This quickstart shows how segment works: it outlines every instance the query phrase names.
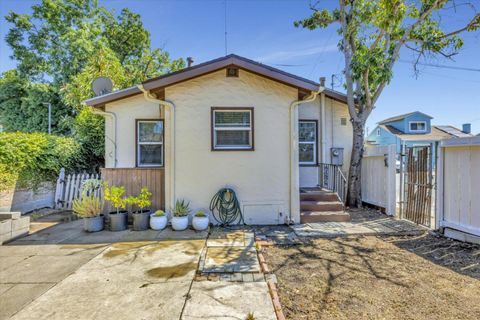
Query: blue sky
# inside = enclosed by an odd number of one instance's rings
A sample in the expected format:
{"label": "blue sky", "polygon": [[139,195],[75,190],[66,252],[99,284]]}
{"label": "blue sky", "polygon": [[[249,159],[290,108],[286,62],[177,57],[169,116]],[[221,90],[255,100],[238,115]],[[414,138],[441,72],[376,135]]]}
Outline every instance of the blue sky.
{"label": "blue sky", "polygon": [[[228,53],[235,53],[273,66],[298,75],[317,81],[320,76],[327,76],[329,86],[332,73],[341,76],[343,57],[338,51],[336,45],[338,40],[335,28],[311,31],[293,27],[293,21],[310,15],[309,0],[259,0],[255,1],[227,0],[227,33]],[[466,122],[472,122],[473,132],[480,132],[480,72],[463,71],[432,67],[421,67],[421,74],[416,78],[411,64],[406,62],[398,62],[394,70],[394,80],[385,90],[370,118],[369,127],[371,131],[376,122],[393,115],[418,110],[433,116],[435,124],[448,124],[459,126]],[[225,25],[224,15],[225,11],[224,0],[198,0],[194,1],[180,0],[99,0],[100,4],[119,11],[123,6],[141,14],[146,29],[151,32],[152,46],[166,49],[174,58],[191,56],[198,63],[225,55],[225,43],[224,39]],[[11,53],[4,40],[9,27],[3,17],[11,10],[21,13],[29,13],[31,4],[39,1],[20,0],[0,0],[0,72],[16,67],[15,62],[8,58]],[[464,34],[465,46],[452,62],[441,58],[433,59],[428,63],[480,69],[480,32]],[[467,21],[472,12],[461,6],[456,13],[451,10],[442,15],[442,22],[448,31]],[[413,61],[412,52],[404,50],[401,56],[402,61]],[[327,6],[331,7],[338,3],[334,0],[324,0]],[[336,81],[336,90],[343,90]]]}

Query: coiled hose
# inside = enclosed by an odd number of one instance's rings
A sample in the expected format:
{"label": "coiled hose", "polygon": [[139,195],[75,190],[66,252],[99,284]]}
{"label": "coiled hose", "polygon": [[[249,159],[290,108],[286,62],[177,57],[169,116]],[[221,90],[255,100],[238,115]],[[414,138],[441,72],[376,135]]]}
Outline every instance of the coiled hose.
{"label": "coiled hose", "polygon": [[234,191],[228,188],[222,188],[215,194],[210,203],[210,210],[212,211],[214,219],[222,226],[225,226],[233,224],[238,220],[238,224],[245,224],[244,221],[239,202]]}

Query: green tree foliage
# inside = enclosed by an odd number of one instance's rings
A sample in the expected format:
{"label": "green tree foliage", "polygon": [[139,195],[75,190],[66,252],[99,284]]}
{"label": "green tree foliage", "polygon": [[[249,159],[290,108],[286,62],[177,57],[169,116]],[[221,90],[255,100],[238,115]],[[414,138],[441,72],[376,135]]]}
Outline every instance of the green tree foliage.
{"label": "green tree foliage", "polygon": [[0,191],[6,190],[16,185],[20,187],[34,187],[39,183],[45,181],[55,181],[61,168],[64,167],[68,171],[75,169],[79,158],[79,146],[72,138],[62,137],[40,133],[12,133],[4,132],[0,134]]}
{"label": "green tree foliage", "polygon": [[18,62],[17,69],[3,74],[0,80],[0,122],[7,131],[22,131],[26,132],[47,131],[47,107],[42,103],[51,102],[53,107],[53,132],[73,136],[82,146],[82,158],[79,162],[87,171],[99,167],[103,162],[104,138],[103,119],[81,106],[81,101],[94,96],[90,83],[99,76],[108,76],[113,80],[115,89],[123,88],[170,71],[175,71],[185,66],[183,59],[171,60],[167,52],[159,49],[151,50],[150,35],[145,29],[139,15],[125,8],[117,15],[98,5],[97,0],[43,0],[32,6],[32,14],[19,14],[11,11],[5,18],[12,25],[6,37],[6,41],[13,51],[12,58]]}
{"label": "green tree foliage", "polygon": [[399,57],[401,48],[411,49],[418,54],[418,59],[434,55],[438,55],[449,58],[456,54],[463,44],[462,39],[458,36],[461,32],[478,30],[480,23],[480,15],[473,12],[471,18],[459,17],[465,21],[459,29],[445,31],[441,24],[442,14],[455,14],[455,1],[449,0],[339,0],[337,9],[329,10],[314,6],[312,15],[306,19],[295,22],[295,26],[310,29],[324,28],[334,23],[339,23],[338,32],[340,36],[339,48],[344,56],[345,85],[349,111],[353,128],[353,147],[349,177],[348,196],[349,206],[361,206],[361,165],[364,148],[365,124],[384,88],[393,78],[393,68]]}
{"label": "green tree foliage", "polygon": [[6,131],[43,132],[48,132],[48,108],[46,103],[51,103],[52,107],[52,133],[65,134],[71,130],[66,126],[65,121],[71,117],[72,113],[71,109],[65,107],[60,97],[53,87],[45,83],[33,83],[24,78],[20,77],[17,70],[10,70],[3,73],[0,79],[0,115],[1,123]]}
{"label": "green tree foliage", "polygon": [[90,57],[82,71],[73,76],[70,82],[64,86],[61,91],[64,103],[73,108],[80,109],[82,101],[91,97],[94,95],[91,86],[92,81],[101,76],[105,76],[110,78],[114,84],[114,89],[121,89],[133,84],[126,75],[125,70],[115,53],[107,47],[99,49]]}

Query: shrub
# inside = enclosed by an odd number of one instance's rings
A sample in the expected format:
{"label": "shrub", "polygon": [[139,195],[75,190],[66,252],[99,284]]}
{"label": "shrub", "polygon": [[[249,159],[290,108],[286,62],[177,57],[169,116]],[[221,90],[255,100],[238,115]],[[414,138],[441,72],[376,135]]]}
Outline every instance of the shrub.
{"label": "shrub", "polygon": [[127,198],[123,197],[123,196],[125,192],[125,187],[123,186],[113,186],[109,187],[108,183],[104,181],[103,191],[104,189],[104,198],[105,200],[110,202],[112,207],[115,208],[117,213],[119,213],[121,209],[125,209],[127,204]]}
{"label": "shrub", "polygon": [[61,168],[64,167],[67,172],[73,170],[76,166],[79,159],[79,145],[71,138],[62,137],[40,133],[5,132],[0,134],[0,192],[13,187],[16,185],[20,187],[37,187],[39,183],[46,181],[55,181]]}
{"label": "shrub", "polygon": [[91,196],[85,196],[80,199],[75,199],[73,202],[73,210],[75,214],[79,217],[84,218],[90,218],[95,217],[100,215],[103,209],[103,203],[99,197]]}

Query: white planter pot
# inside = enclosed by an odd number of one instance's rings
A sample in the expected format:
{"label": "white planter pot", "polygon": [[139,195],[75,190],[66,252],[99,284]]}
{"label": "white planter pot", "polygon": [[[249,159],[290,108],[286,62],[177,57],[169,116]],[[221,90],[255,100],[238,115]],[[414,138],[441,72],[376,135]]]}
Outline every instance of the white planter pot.
{"label": "white planter pot", "polygon": [[151,214],[150,217],[150,228],[154,230],[162,230],[166,227],[168,220],[166,215],[162,216],[156,216],[153,214]]}
{"label": "white planter pot", "polygon": [[198,231],[202,231],[207,229],[209,224],[209,220],[208,216],[204,217],[198,217],[194,216],[192,222],[193,228]]}
{"label": "white planter pot", "polygon": [[183,216],[185,217],[172,217],[171,222],[173,230],[180,231],[187,229],[188,225],[188,216]]}

